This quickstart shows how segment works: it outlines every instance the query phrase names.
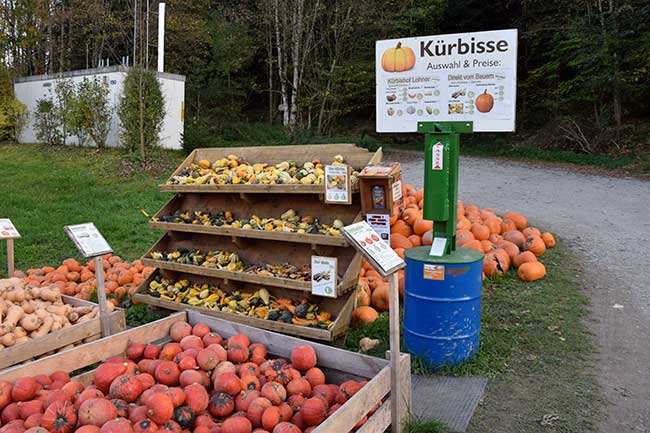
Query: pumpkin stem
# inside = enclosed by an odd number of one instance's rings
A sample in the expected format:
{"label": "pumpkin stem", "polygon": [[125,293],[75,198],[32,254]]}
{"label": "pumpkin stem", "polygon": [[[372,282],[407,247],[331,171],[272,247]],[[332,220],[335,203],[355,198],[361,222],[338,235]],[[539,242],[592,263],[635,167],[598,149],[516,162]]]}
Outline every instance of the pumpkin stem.
{"label": "pumpkin stem", "polygon": [[400,49],[401,47],[401,42],[398,42],[396,46],[396,49]]}

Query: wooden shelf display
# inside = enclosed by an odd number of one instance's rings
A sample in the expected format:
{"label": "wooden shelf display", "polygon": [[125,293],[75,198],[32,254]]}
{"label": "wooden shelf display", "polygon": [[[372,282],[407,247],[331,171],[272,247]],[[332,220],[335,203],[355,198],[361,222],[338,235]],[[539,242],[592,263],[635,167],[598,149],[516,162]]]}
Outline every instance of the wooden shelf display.
{"label": "wooden shelf display", "polygon": [[190,192],[194,193],[205,192],[217,193],[222,192],[251,193],[283,193],[324,194],[324,184],[285,183],[281,184],[240,183],[212,184],[174,184],[172,179],[182,173],[186,168],[203,160],[213,163],[218,160],[233,155],[252,164],[259,163],[273,165],[289,161],[294,161],[300,165],[317,159],[324,164],[330,164],[336,156],[340,155],[344,157],[344,162],[356,169],[360,169],[369,163],[380,163],[382,156],[381,148],[372,155],[367,149],[357,147],[353,144],[329,144],[325,145],[267,146],[232,148],[215,148],[195,149],[172,174],[167,182],[159,186],[159,190],[163,192]]}
{"label": "wooden shelf display", "polygon": [[348,243],[342,234],[335,236],[318,233],[300,233],[279,229],[274,230],[246,229],[213,224],[208,225],[170,222],[172,216],[186,212],[190,214],[195,211],[199,211],[215,215],[221,212],[231,212],[237,221],[249,219],[253,216],[279,219],[286,211],[293,210],[297,216],[316,218],[319,223],[333,226],[338,219],[344,226],[361,220],[359,197],[355,195],[353,205],[347,206],[324,204],[308,194],[274,194],[270,201],[268,195],[227,193],[219,194],[192,194],[180,193],[173,197],[150,221],[150,227],[163,230],[273,240],[331,246],[348,247]]}
{"label": "wooden shelf display", "polygon": [[[147,253],[141,260],[147,266],[199,275],[252,283],[295,290],[307,291],[311,290],[311,282],[309,278],[301,280],[248,272],[247,268],[257,265],[282,265],[288,263],[300,269],[307,268],[311,265],[311,255],[315,253],[320,255],[337,257],[339,265],[339,282],[336,293],[340,295],[356,287],[361,265],[361,259],[354,249],[329,246],[317,246],[315,251],[309,244],[250,238],[234,238],[204,234],[179,232],[169,232],[162,237]],[[243,263],[243,270],[232,270],[211,266],[191,264],[152,258],[152,254],[157,252],[166,253],[196,251],[204,255],[210,252],[219,251],[236,254]]]}
{"label": "wooden shelf display", "polygon": [[[136,301],[175,311],[193,310],[211,316],[246,324],[260,328],[322,341],[331,341],[346,331],[350,324],[355,294],[351,293],[339,298],[324,298],[281,288],[267,286],[246,282],[199,276],[187,273],[159,269],[139,286],[134,296]],[[190,287],[197,283],[207,289],[206,300],[211,294],[216,299],[196,305],[186,297],[181,303],[166,296],[151,296],[149,289],[151,282],[160,280],[162,277],[177,282],[188,279]],[[291,299],[297,303],[304,299],[309,304],[318,305],[318,312],[331,315],[331,323],[311,324],[307,326],[305,318],[297,318],[298,314],[291,314],[293,319],[283,319],[280,315],[284,310],[277,309],[277,305],[273,300],[278,298]],[[235,313],[228,303],[231,299],[251,299],[250,295],[259,291],[265,288],[271,299],[268,305],[258,299],[259,308],[241,309]],[[220,304],[219,296],[215,295],[217,286],[226,296],[220,306],[209,308],[205,305]],[[264,318],[256,314],[264,311],[268,312]],[[277,317],[269,319],[274,312]]]}
{"label": "wooden shelf display", "polygon": [[[353,190],[351,204],[324,204],[325,184],[281,183],[270,184],[233,182],[224,184],[174,184],[170,181],[158,188],[162,191],[172,191],[178,193],[150,220],[150,227],[167,231],[142,258],[143,264],[158,268],[163,276],[182,276],[190,281],[208,281],[222,289],[231,288],[254,291],[264,288],[276,295],[297,298],[311,296],[311,256],[336,257],[337,283],[332,299],[313,296],[337,318],[329,329],[294,325],[211,309],[147,295],[149,280],[139,287],[136,300],[174,310],[191,309],[264,328],[315,339],[330,340],[343,333],[349,326],[362,258],[341,234],[339,228],[361,220],[361,205],[358,189]],[[279,165],[294,174],[301,167],[320,162],[326,164],[342,160],[359,171],[369,163],[381,163],[381,149],[374,153],[350,144],[314,145],[195,149],[172,175],[170,180],[194,163],[206,167],[213,165],[217,171],[229,163],[235,169],[239,163]],[[213,175],[215,170],[204,168]]]}

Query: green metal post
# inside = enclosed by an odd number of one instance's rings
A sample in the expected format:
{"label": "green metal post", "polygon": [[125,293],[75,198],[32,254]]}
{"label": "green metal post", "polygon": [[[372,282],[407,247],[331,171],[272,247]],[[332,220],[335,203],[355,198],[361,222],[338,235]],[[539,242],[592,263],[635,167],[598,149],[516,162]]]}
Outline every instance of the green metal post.
{"label": "green metal post", "polygon": [[459,151],[460,133],[472,132],[473,127],[472,122],[418,122],[418,131],[425,134],[424,218],[434,221],[434,238],[447,238],[445,255],[456,250],[456,216],[458,188]]}

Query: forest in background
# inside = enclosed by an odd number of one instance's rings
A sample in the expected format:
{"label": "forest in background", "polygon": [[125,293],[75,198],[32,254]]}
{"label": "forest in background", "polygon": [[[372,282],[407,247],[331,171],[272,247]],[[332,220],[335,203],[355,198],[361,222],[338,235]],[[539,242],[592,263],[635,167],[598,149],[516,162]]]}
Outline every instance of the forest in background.
{"label": "forest in background", "polygon": [[[374,43],[379,39],[512,28],[519,29],[517,132],[513,138],[542,147],[591,154],[648,154],[650,126],[650,3],[646,0],[454,0],[275,0],[253,1],[166,0],[165,71],[186,75],[186,148],[235,142],[277,140],[348,135],[377,138],[374,132]],[[0,62],[8,75],[21,76],[96,67],[104,58],[117,65],[126,55],[133,61],[135,35],[135,61],[142,66],[156,68],[158,1],[136,0],[0,0]],[[404,142],[415,137],[381,135],[380,141]],[[480,140],[501,140],[497,135],[479,135]]]}

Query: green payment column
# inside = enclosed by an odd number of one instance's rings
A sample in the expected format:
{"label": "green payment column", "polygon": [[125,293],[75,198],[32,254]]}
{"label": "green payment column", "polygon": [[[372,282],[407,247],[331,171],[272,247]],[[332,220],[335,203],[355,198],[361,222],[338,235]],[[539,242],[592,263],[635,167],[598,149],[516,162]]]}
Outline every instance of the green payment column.
{"label": "green payment column", "polygon": [[435,369],[462,363],[475,354],[479,346],[483,254],[477,251],[456,246],[456,216],[457,202],[460,134],[472,132],[472,122],[418,122],[418,132],[425,133],[424,202],[424,218],[433,220],[434,246],[446,239],[445,248],[439,248],[433,256],[430,245],[405,250],[404,327],[404,342],[409,351],[424,360],[427,365]]}

